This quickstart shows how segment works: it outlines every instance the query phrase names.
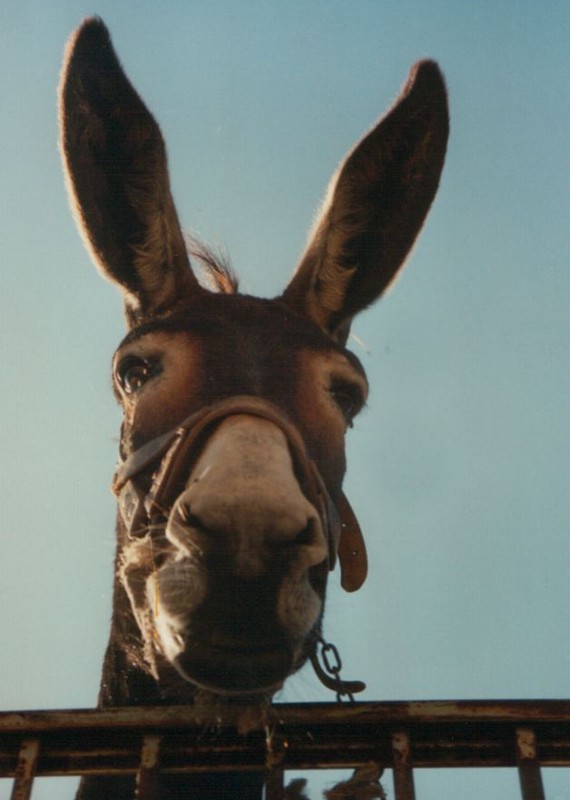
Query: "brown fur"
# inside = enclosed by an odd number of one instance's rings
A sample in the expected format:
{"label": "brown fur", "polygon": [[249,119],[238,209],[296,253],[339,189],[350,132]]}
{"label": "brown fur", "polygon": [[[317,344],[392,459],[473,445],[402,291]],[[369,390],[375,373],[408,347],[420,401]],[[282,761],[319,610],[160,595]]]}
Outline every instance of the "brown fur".
{"label": "brown fur", "polygon": [[[441,73],[434,62],[417,63],[397,103],[350,154],[338,170],[300,265],[282,296],[268,301],[240,295],[233,274],[208,251],[191,244],[191,256],[206,264],[215,291],[202,288],[192,269],[170,192],[165,152],[160,129],[125,76],[112,48],[108,32],[98,19],[89,19],[77,30],[67,49],[61,84],[61,147],[74,214],[98,268],[122,290],[129,332],[114,355],[114,386],[124,411],[120,456],[124,459],[202,408],[236,396],[262,399],[296,430],[333,503],[340,503],[345,466],[344,432],[366,399],[367,387],[363,368],[345,346],[352,318],[384,292],[401,267],[423,223],[438,186],[448,135],[446,92]],[[315,506],[285,434],[246,415],[232,420],[232,436],[226,421],[221,421],[189,468],[184,489],[158,526],[129,533],[119,516],[113,617],[100,692],[100,705],[212,702],[268,702],[275,688],[304,662],[320,629],[327,577],[327,544]],[[262,776],[220,776],[163,777],[160,798],[260,798]],[[226,474],[213,444],[242,437],[244,444],[227,453],[227,463],[238,463],[239,481],[229,478],[219,504],[198,516],[178,503],[187,496],[203,500],[212,474]],[[132,779],[83,780],[78,797],[82,800],[125,800],[133,794]],[[270,454],[267,473],[284,475],[246,508],[238,486],[253,494],[266,481],[247,460],[249,453]],[[171,631],[169,613],[179,629],[188,676],[168,653]],[[246,696],[225,697],[229,687],[251,679]],[[211,458],[214,472],[196,474],[201,458]],[[152,469],[137,477],[146,492],[151,486]],[[221,519],[214,531],[204,523],[210,518]],[[281,498],[279,483],[291,487]],[[194,686],[205,680],[208,690]]]}

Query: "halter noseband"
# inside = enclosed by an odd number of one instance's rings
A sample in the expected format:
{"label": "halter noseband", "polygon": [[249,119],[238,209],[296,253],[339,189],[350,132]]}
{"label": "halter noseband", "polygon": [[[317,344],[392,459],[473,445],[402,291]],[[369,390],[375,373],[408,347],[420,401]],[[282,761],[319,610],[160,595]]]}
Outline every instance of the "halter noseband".
{"label": "halter noseband", "polygon": [[[339,503],[334,504],[315,463],[309,456],[299,431],[276,406],[269,402],[252,396],[236,396],[209,405],[191,415],[173,429],[149,441],[119,464],[113,480],[113,490],[118,500],[118,506],[129,536],[145,535],[149,527],[167,516],[183,485],[191,467],[213,430],[228,417],[242,414],[262,418],[276,425],[284,433],[304,494],[318,511],[328,543],[329,553],[329,569],[333,570],[338,556],[341,570],[341,585],[348,592],[356,591],[364,582],[367,572],[366,549],[360,528],[350,505],[344,494],[340,494]],[[137,481],[142,472],[153,468],[151,488],[146,492]]]}

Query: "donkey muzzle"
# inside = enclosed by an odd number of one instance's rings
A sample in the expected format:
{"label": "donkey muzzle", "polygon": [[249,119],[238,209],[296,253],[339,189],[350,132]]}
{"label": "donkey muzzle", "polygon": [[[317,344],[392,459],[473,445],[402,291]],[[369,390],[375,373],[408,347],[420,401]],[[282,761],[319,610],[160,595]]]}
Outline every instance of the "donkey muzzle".
{"label": "donkey muzzle", "polygon": [[[199,455],[205,443],[222,421],[237,415],[246,415],[273,423],[285,436],[301,488],[307,499],[318,512],[328,543],[328,558],[329,570],[334,568],[338,554],[340,558],[342,587],[349,592],[357,590],[365,580],[367,572],[366,549],[360,528],[348,500],[341,493],[337,506],[333,503],[316,466],[310,457],[298,430],[279,408],[265,400],[250,396],[236,396],[205,407],[186,419],[175,428],[143,445],[118,466],[113,483],[113,490],[117,496],[121,516],[130,536],[146,535],[151,525],[164,519],[185,486],[191,464]],[[155,468],[151,488],[146,492],[136,479],[151,467]]]}

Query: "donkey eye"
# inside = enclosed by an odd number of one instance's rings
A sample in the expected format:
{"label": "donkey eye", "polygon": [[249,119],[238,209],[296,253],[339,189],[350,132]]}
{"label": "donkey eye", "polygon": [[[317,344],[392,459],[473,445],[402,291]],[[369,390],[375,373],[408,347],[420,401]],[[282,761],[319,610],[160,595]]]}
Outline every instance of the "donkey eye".
{"label": "donkey eye", "polygon": [[351,426],[354,418],[361,408],[363,404],[363,399],[360,388],[356,385],[345,383],[336,383],[331,387],[330,392],[331,396],[343,415],[348,425]]}
{"label": "donkey eye", "polygon": [[136,356],[126,356],[118,365],[116,371],[116,377],[121,387],[126,394],[132,394],[142,387],[156,371],[152,364],[144,359]]}

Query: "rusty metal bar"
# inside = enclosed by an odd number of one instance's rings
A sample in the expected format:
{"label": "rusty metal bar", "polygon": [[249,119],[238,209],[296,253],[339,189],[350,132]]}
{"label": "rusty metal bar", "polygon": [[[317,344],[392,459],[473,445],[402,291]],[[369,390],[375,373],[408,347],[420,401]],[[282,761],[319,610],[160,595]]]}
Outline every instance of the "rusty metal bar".
{"label": "rusty metal bar", "polygon": [[[394,735],[405,731],[408,736],[408,757],[414,769],[429,767],[518,767],[524,782],[536,781],[537,763],[525,758],[521,761],[517,748],[517,729],[531,729],[538,740],[538,756],[542,766],[570,766],[570,701],[439,701],[374,703],[274,705],[267,710],[267,725],[274,732],[271,745],[277,758],[268,763],[268,745],[264,729],[239,733],[240,709],[229,705],[222,725],[215,715],[209,720],[204,709],[183,706],[72,711],[0,712],[0,778],[16,775],[19,751],[24,740],[41,740],[41,748],[36,775],[135,775],[140,770],[141,793],[156,777],[147,758],[158,753],[155,737],[160,737],[160,772],[166,774],[227,771],[262,771],[276,767],[288,770],[356,768],[372,761],[382,768],[394,767]],[[144,767],[140,768],[142,737],[148,737],[143,748]],[[538,789],[528,797],[542,799]],[[407,775],[402,767],[398,776]]]}
{"label": "rusty metal bar", "polygon": [[14,777],[14,782],[11,794],[11,800],[29,800],[31,793],[39,755],[40,747],[40,739],[34,738],[32,739],[24,739],[21,744],[18,756],[18,760]]}
{"label": "rusty metal bar", "polygon": [[410,738],[407,731],[393,731],[391,738],[393,767],[393,777],[396,800],[415,800],[415,795],[411,751]]}
{"label": "rusty metal bar", "polygon": [[537,744],[535,732],[532,728],[524,727],[519,727],[516,731],[517,755],[519,776],[523,800],[545,800],[545,797],[541,774],[539,757],[537,749]]}
{"label": "rusty metal bar", "polygon": [[284,770],[282,766],[278,766],[271,769],[266,772],[265,792],[265,800],[282,800],[284,795]]}
{"label": "rusty metal bar", "polygon": [[265,726],[265,800],[282,800],[284,795],[284,772],[285,753],[289,743],[276,731],[275,726]]}
{"label": "rusty metal bar", "polygon": [[135,800],[157,800],[159,787],[159,755],[161,736],[155,735],[146,735],[143,739],[141,750],[141,757],[136,782],[136,793]]}
{"label": "rusty metal bar", "polygon": [[[335,725],[340,722],[380,724],[395,724],[404,719],[413,724],[422,723],[511,722],[521,727],[531,719],[551,723],[567,723],[570,718],[570,700],[486,700],[482,701],[464,700],[439,700],[435,701],[405,701],[338,703],[307,703],[275,704],[267,711],[271,724],[302,725],[316,722],[326,725]],[[22,732],[30,728],[37,732],[58,728],[73,730],[97,729],[102,730],[112,726],[132,730],[147,726],[155,729],[201,727],[211,724],[219,724],[220,711],[218,706],[209,713],[205,706],[169,706],[66,710],[16,711],[0,712],[0,732]],[[240,706],[228,706],[224,708],[224,723],[232,727],[244,714]]]}

